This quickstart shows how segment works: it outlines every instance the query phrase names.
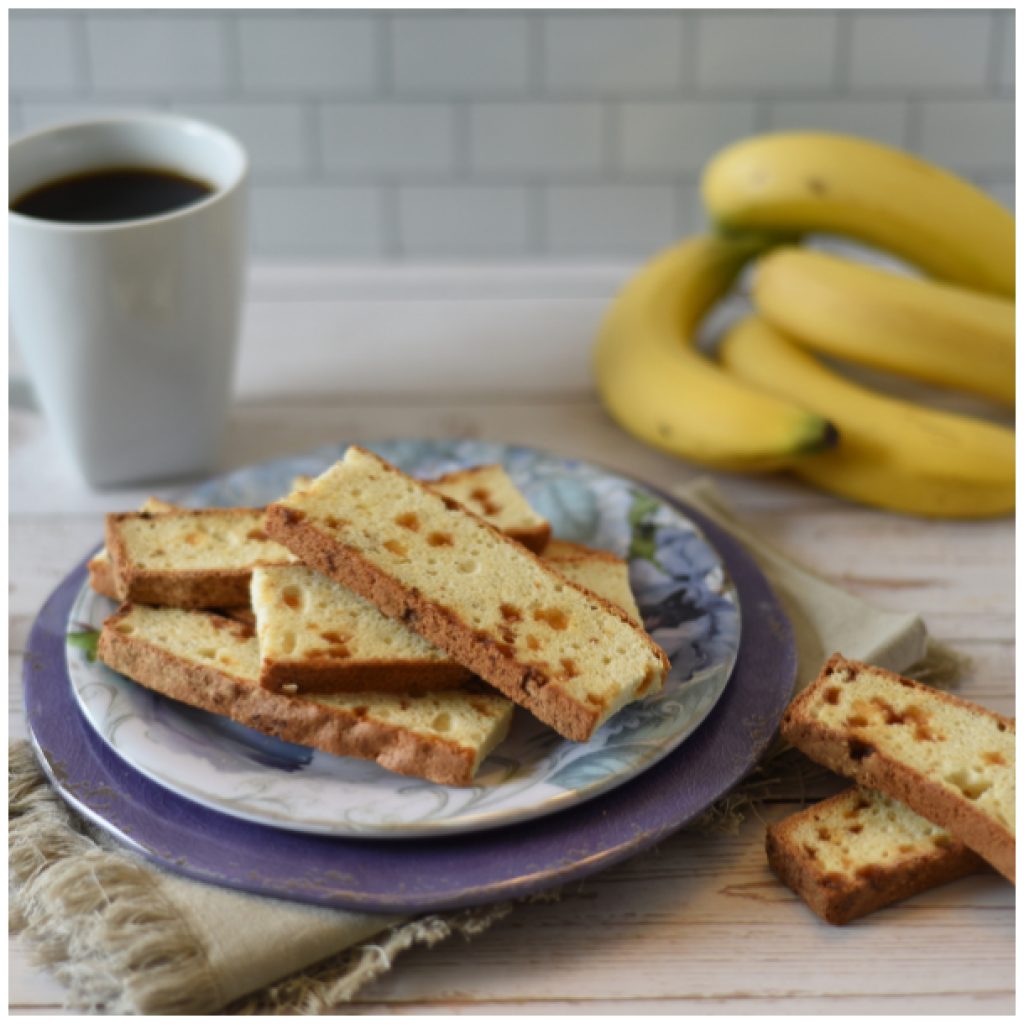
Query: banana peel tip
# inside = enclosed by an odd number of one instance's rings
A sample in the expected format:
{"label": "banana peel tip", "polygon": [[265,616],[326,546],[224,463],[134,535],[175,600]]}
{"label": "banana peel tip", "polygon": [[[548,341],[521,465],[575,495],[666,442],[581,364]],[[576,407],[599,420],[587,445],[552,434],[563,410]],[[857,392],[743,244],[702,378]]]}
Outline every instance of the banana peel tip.
{"label": "banana peel tip", "polygon": [[814,417],[805,437],[798,446],[797,450],[800,454],[809,455],[821,454],[834,449],[840,444],[840,433],[837,427],[829,421],[818,417]]}

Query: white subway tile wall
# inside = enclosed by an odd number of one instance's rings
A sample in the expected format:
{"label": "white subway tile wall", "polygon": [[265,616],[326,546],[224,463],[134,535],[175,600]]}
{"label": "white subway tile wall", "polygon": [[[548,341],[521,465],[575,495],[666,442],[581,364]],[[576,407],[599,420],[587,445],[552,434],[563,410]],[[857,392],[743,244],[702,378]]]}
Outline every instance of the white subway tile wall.
{"label": "white subway tile wall", "polygon": [[[238,12],[233,21],[228,14],[225,24],[234,29],[238,68],[238,81],[234,91],[242,95],[304,97],[314,100],[325,97],[374,95],[379,89],[378,25],[372,16],[343,13],[318,14],[309,12],[261,14]],[[233,52],[229,50],[224,53],[225,65],[232,63]]]}
{"label": "white subway tile wall", "polygon": [[721,148],[755,131],[758,107],[751,101],[727,100],[692,101],[625,103],[620,105],[619,143],[617,157],[618,168],[625,173],[684,174],[698,177],[704,164]]}
{"label": "white subway tile wall", "polygon": [[994,17],[990,12],[931,11],[912,12],[866,12],[853,14],[849,81],[852,89],[858,91],[949,89],[980,89],[985,87],[988,77]]}
{"label": "white subway tile wall", "polygon": [[755,94],[820,92],[836,86],[839,68],[839,14],[830,12],[744,12],[712,14],[701,17],[698,24],[697,81],[699,87],[708,91]]}
{"label": "white subway tile wall", "polygon": [[671,13],[618,14],[595,11],[569,14],[552,14],[543,19],[541,44],[543,65],[542,82],[545,93],[557,94],[599,95],[610,98],[632,95],[678,95],[684,81],[684,21],[682,15]]}
{"label": "white subway tile wall", "polygon": [[9,131],[12,136],[57,122],[113,111],[155,109],[179,111],[221,125],[241,138],[253,158],[251,248],[258,257],[368,260],[606,258],[641,255],[703,224],[698,192],[701,167],[718,148],[756,131],[805,129],[849,132],[908,149],[968,177],[1005,205],[1014,207],[1015,14],[1009,10],[555,11],[14,10],[9,15]]}
{"label": "white subway tile wall", "polygon": [[1015,86],[1015,16],[1013,12],[1002,12],[997,23],[998,40],[995,71],[998,85],[1006,92],[1013,93]]}
{"label": "white subway tile wall", "polygon": [[402,225],[404,250],[413,258],[459,258],[468,254],[499,258],[521,258],[531,251],[529,190],[523,186],[471,186],[444,184],[402,187],[398,191],[399,220]]}
{"label": "white subway tile wall", "polygon": [[522,96],[527,89],[530,77],[530,41],[529,16],[525,13],[428,13],[418,14],[396,14],[386,22],[389,32],[392,90],[400,96],[418,95],[456,97],[507,95]]}
{"label": "white subway tile wall", "polygon": [[223,19],[210,15],[171,16],[163,14],[134,12],[97,14],[85,20],[89,81],[96,93],[116,96],[128,93],[183,95],[187,96],[224,94],[230,84],[226,59],[228,28]]}

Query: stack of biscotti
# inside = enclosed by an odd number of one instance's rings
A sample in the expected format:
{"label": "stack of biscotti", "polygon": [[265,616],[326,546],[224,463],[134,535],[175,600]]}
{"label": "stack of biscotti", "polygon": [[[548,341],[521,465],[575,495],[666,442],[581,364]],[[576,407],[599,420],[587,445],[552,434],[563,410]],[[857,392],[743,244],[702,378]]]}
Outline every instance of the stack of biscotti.
{"label": "stack of biscotti", "polygon": [[[142,511],[158,518],[159,540],[150,540],[148,550],[137,540],[130,563],[135,585],[154,561],[158,572],[147,581],[158,608],[130,602],[104,626],[100,658],[148,687],[279,736],[339,754],[373,759],[394,771],[420,775],[447,785],[468,785],[481,760],[507,732],[513,703],[493,695],[481,704],[479,692],[438,692],[447,687],[472,685],[472,673],[350,591],[300,564],[261,564],[243,544],[265,538],[237,537],[238,530],[220,531],[204,549],[201,569],[223,576],[251,576],[254,612],[240,607],[219,611],[259,625],[260,642],[250,630],[194,608],[197,603],[225,603],[223,581],[215,598],[205,597],[210,580],[178,579],[173,565],[190,563],[189,528],[194,513],[150,501]],[[552,553],[568,577],[577,576],[594,591],[612,596],[639,618],[628,584],[627,564],[613,556],[575,545],[570,552],[555,545]],[[492,514],[504,513],[506,525],[523,527],[536,540],[539,520],[498,467],[486,467],[468,496],[479,502],[490,496]],[[235,650],[210,642],[214,630],[246,646]],[[471,470],[446,480],[465,490],[476,472]],[[126,517],[113,517],[109,536],[120,537]],[[445,756],[425,757],[424,744],[437,746]],[[105,576],[92,565],[94,587]],[[354,715],[362,722],[358,729],[350,728]],[[135,538],[148,534],[136,526]],[[538,532],[551,533],[545,522]]]}
{"label": "stack of biscotti", "polygon": [[[474,675],[470,670],[400,622],[386,617],[371,602],[313,569],[303,565],[255,567],[252,582],[252,601],[261,650],[261,686],[276,691],[310,693],[354,692],[368,690],[417,693],[464,686]],[[575,545],[569,555],[555,541],[554,554],[541,556],[570,580],[613,602],[639,623],[641,617],[628,583],[628,565],[612,554]]]}
{"label": "stack of biscotti", "polygon": [[786,709],[781,735],[817,762],[856,781],[860,787],[768,828],[767,847],[771,868],[820,915],[837,924],[990,864],[1012,881],[1015,877],[1015,721],[895,674],[835,655],[827,662],[817,680]]}
{"label": "stack of biscotti", "polygon": [[629,614],[548,564],[458,501],[430,489],[364,449],[351,447],[344,458],[307,487],[267,507],[266,533],[313,569],[363,597],[385,615],[405,625],[569,739],[586,742],[598,726],[627,703],[660,690],[668,668],[667,658]]}
{"label": "stack of biscotti", "polygon": [[372,760],[394,772],[422,777],[443,785],[469,786],[481,762],[508,733],[514,705],[499,696],[454,692],[414,695],[375,693],[297,696],[274,693],[259,686],[260,658],[256,637],[245,624],[202,610],[155,607],[127,603],[104,623],[97,654],[105,664],[147,687],[172,698],[227,717],[262,732],[337,755]]}
{"label": "stack of biscotti", "polygon": [[[482,759],[507,733],[514,705],[504,698],[472,692],[438,693],[429,666],[445,656],[399,626],[396,631],[419,643],[421,656],[404,666],[392,656],[375,661],[372,672],[355,657],[341,689],[353,696],[317,696],[286,684],[278,694],[259,686],[261,661],[249,593],[252,576],[263,569],[309,573],[263,534],[263,509],[188,510],[150,498],[138,513],[108,516],[107,548],[89,563],[92,588],[114,599],[130,598],[105,624],[99,647],[100,659],[149,688],[277,736],[337,754],[371,759],[394,771],[449,785],[469,785]],[[499,467],[486,467],[472,490],[478,500],[488,498],[505,523],[535,538],[550,528],[528,506]],[[392,628],[386,642],[395,640],[395,625],[367,605],[374,618],[361,642],[372,649],[382,622]],[[471,682],[472,674],[452,663],[445,686]],[[473,483],[474,470],[458,475],[454,486],[465,488]],[[329,643],[327,652],[336,656],[344,647],[339,643]],[[336,639],[328,628],[319,629],[329,639]],[[197,610],[214,606],[219,614]]]}
{"label": "stack of biscotti", "polygon": [[[263,685],[273,689],[294,685],[306,692],[352,692],[356,691],[423,692],[462,686],[473,674],[403,627],[393,623],[355,595],[296,563],[295,557],[267,538],[263,531],[263,509],[186,510],[151,498],[139,512],[107,517],[108,549],[89,563],[93,588],[115,599],[173,607],[208,608],[255,624],[251,603],[261,609],[260,631],[264,654]],[[550,538],[550,525],[531,508],[499,465],[464,470],[426,484],[440,493],[457,494],[486,507],[487,519],[513,537],[537,546]],[[593,578],[635,608],[622,565]],[[603,552],[580,555],[570,572],[587,572],[585,560],[604,558]],[[313,481],[301,476],[292,485],[299,491]]]}

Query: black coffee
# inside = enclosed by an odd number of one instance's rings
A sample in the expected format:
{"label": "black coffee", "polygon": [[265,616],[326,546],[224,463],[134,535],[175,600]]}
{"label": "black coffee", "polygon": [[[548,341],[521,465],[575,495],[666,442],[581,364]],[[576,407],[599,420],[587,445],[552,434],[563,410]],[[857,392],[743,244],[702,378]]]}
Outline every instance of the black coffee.
{"label": "black coffee", "polygon": [[22,196],[11,204],[10,209],[17,213],[45,220],[79,223],[101,223],[131,220],[159,215],[193,204],[209,196],[213,190],[205,183],[163,170],[135,169],[110,169],[66,177],[43,185]]}

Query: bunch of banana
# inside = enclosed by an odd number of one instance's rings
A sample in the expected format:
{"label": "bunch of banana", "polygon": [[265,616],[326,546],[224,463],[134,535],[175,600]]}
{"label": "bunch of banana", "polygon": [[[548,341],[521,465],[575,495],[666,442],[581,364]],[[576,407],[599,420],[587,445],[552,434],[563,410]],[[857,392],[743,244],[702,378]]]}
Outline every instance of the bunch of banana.
{"label": "bunch of banana", "polygon": [[[652,259],[625,287],[608,312],[595,349],[598,390],[611,414],[637,437],[681,457],[723,469],[787,469],[833,492],[883,508],[929,516],[974,517],[1004,514],[1014,508],[1014,434],[1007,429],[876,395],[828,370],[802,348],[977,394],[1012,406],[1015,400],[1015,218],[964,181],[906,154],[874,143],[835,135],[803,133],[765,136],[732,146],[713,160],[705,172],[702,193],[719,235],[688,240]],[[704,314],[731,286],[745,264],[759,258],[752,296],[759,315],[736,327],[723,342],[720,366],[695,349],[692,338]],[[915,279],[793,246],[802,235],[842,233],[916,263],[932,280]]]}
{"label": "bunch of banana", "polygon": [[839,426],[840,444],[834,451],[802,461],[792,469],[796,474],[832,492],[879,507],[929,516],[976,517],[1000,515],[1015,508],[1015,434],[1010,430],[962,416],[936,411],[873,393],[838,376],[758,317],[750,317],[733,328],[724,339],[719,353],[726,368],[751,385],[830,417]]}
{"label": "bunch of banana", "polygon": [[1004,296],[1015,296],[1015,220],[1006,210],[965,181],[897,149],[861,139],[821,133],[785,133],[756,137],[729,147],[714,158],[705,170],[702,186],[705,205],[716,227],[727,233],[752,231],[789,237],[816,232],[845,235],[900,256],[937,279]]}
{"label": "bunch of banana", "polygon": [[705,313],[728,289],[745,264],[765,247],[761,239],[723,239],[700,235],[665,251],[644,266],[615,299],[601,327],[594,355],[594,367],[600,396],[609,412],[626,429],[644,441],[685,459],[721,468],[737,470],[766,470],[790,465],[806,455],[826,449],[836,441],[835,432],[826,419],[763,392],[726,373],[694,347],[694,332]]}
{"label": "bunch of banana", "polygon": [[1015,400],[1015,304],[1007,300],[953,286],[912,278],[815,251],[784,247],[760,262],[753,286],[753,299],[759,313],[772,325],[809,349],[939,385],[968,391],[1013,407]]}

